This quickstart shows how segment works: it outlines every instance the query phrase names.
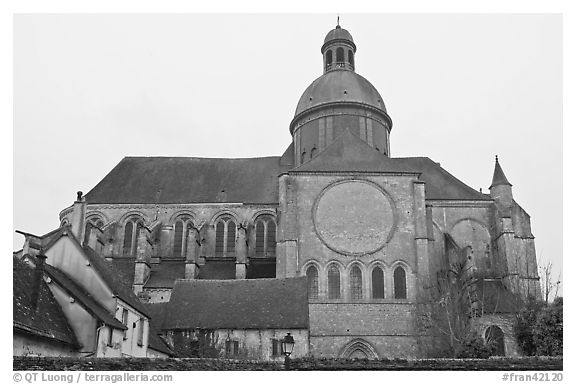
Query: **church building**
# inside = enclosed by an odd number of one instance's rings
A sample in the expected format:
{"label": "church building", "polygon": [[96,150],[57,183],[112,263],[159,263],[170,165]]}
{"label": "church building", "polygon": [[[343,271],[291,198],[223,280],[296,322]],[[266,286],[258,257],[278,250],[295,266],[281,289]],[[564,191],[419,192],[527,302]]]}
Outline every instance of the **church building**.
{"label": "church building", "polygon": [[[176,350],[180,334],[214,329],[227,355],[253,357],[272,360],[277,354],[277,340],[289,332],[296,337],[295,356],[384,358],[389,357],[419,358],[431,356],[434,342],[426,322],[439,273],[450,265],[452,253],[465,254],[471,272],[487,277],[483,292],[538,296],[540,290],[534,243],[529,216],[514,200],[512,188],[497,158],[488,195],[469,187],[428,157],[392,157],[391,135],[393,124],[380,93],[370,82],[355,71],[356,45],[350,33],[338,25],[327,34],[320,48],[324,73],[306,88],[297,103],[294,118],[286,124],[293,139],[281,156],[239,159],[183,157],[125,157],[97,185],[60,213],[60,223],[85,247],[89,247],[131,288],[151,316],[151,325]],[[481,334],[492,326],[501,330],[505,354],[516,354],[508,311],[492,306],[490,316],[481,321]],[[240,303],[251,311],[230,310]]]}

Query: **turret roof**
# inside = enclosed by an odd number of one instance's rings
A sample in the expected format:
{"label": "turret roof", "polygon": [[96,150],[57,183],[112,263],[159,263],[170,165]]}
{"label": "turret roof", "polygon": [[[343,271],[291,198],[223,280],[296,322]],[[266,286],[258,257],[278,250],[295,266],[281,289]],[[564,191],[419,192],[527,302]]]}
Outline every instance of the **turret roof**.
{"label": "turret roof", "polygon": [[494,172],[491,186],[489,187],[491,188],[498,185],[507,185],[512,186],[512,185],[507,179],[499,163],[498,156],[496,156]]}

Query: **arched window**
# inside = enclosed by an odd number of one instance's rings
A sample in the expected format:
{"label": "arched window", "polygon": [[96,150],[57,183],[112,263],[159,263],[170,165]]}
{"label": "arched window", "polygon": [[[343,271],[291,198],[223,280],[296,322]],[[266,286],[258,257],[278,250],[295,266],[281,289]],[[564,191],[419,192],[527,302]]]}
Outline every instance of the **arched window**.
{"label": "arched window", "polygon": [[354,55],[352,51],[353,50],[348,50],[348,61],[351,66],[354,67]]}
{"label": "arched window", "polygon": [[174,230],[173,253],[173,257],[182,257],[186,255],[187,242],[189,231],[189,229],[192,225],[190,217],[184,216],[177,219],[174,225]]}
{"label": "arched window", "polygon": [[141,225],[141,220],[138,218],[132,218],[126,222],[124,230],[123,255],[127,257],[136,257],[137,243]]}
{"label": "arched window", "polygon": [[308,286],[308,297],[313,300],[318,299],[318,271],[316,267],[312,265],[307,268],[306,273],[307,280]]}
{"label": "arched window", "polygon": [[394,295],[395,299],[407,299],[406,286],[406,274],[405,270],[401,267],[397,267],[394,271]]}
{"label": "arched window", "polygon": [[317,152],[317,148],[315,147],[313,147],[310,153],[310,159],[311,159],[316,156]]}
{"label": "arched window", "polygon": [[216,237],[215,252],[216,256],[235,256],[236,230],[236,224],[230,216],[224,216],[219,218],[216,224]]}
{"label": "arched window", "polygon": [[352,300],[361,300],[363,296],[362,293],[362,273],[359,267],[355,264],[350,271],[350,291]]}
{"label": "arched window", "polygon": [[89,240],[92,225],[93,226],[98,228],[102,228],[104,224],[102,220],[96,216],[87,219],[87,221],[85,227],[85,233],[83,245],[87,245]]}
{"label": "arched window", "polygon": [[384,299],[384,274],[383,270],[379,267],[375,267],[372,271],[372,298],[377,299]]}
{"label": "arched window", "polygon": [[301,155],[301,163],[304,163],[306,158],[306,151],[303,151]]}
{"label": "arched window", "polygon": [[336,265],[331,265],[328,270],[328,299],[340,299],[340,271]]}
{"label": "arched window", "polygon": [[276,245],[276,225],[273,218],[270,216],[260,216],[256,221],[256,227],[255,225],[256,234],[255,253],[257,257],[275,257]]}
{"label": "arched window", "polygon": [[329,69],[331,67],[333,58],[332,50],[328,50],[326,54],[326,69]]}
{"label": "arched window", "polygon": [[342,47],[338,47],[336,51],[336,62],[339,63],[343,63],[344,61],[344,50]]}

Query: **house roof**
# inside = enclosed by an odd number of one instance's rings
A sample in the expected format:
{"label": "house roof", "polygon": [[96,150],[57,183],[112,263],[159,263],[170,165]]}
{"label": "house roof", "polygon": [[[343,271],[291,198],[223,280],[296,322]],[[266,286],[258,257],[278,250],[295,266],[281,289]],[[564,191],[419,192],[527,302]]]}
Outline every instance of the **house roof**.
{"label": "house roof", "polygon": [[62,237],[67,237],[74,242],[88,259],[90,263],[103,279],[115,295],[128,304],[146,316],[148,316],[140,301],[136,296],[132,290],[133,279],[129,276],[124,275],[124,273],[129,273],[129,268],[123,265],[124,268],[118,268],[118,264],[114,264],[105,260],[103,256],[98,254],[91,248],[87,246],[82,246],[70,230],[69,226],[65,226],[58,229],[58,236],[55,235],[55,231],[51,232],[49,244],[46,245],[44,249],[46,251]]}
{"label": "house roof", "polygon": [[505,313],[516,313],[517,311],[519,300],[513,293],[508,290],[500,280],[483,279],[476,282],[476,294],[482,308],[484,314]]}
{"label": "house roof", "polygon": [[152,304],[143,304],[149,314],[150,314],[149,341],[148,347],[161,352],[165,353],[169,355],[173,355],[173,352],[159,335],[161,331],[163,322],[167,312],[167,307],[168,303],[154,303]]}
{"label": "house roof", "polygon": [[91,264],[98,272],[115,295],[134,308],[146,316],[150,317],[142,304],[131,289],[132,281],[125,281],[123,276],[115,270],[113,264],[107,261],[100,255],[90,248],[86,246],[82,248],[85,254],[88,258]]}
{"label": "house roof", "polygon": [[68,275],[59,269],[47,264],[45,266],[45,273],[59,285],[71,296],[79,302],[80,302],[83,307],[94,316],[106,324],[116,328],[125,330],[127,327],[119,321],[104,307],[84,289],[73,281]]}
{"label": "house roof", "polygon": [[85,196],[87,204],[107,203],[111,204],[130,203],[155,203],[159,204],[182,203],[264,203],[276,204],[278,200],[278,182],[277,177],[280,173],[280,157],[270,157],[239,159],[176,157],[126,157]]}
{"label": "house roof", "polygon": [[[74,347],[78,345],[76,338],[60,306],[55,299],[42,277],[38,286],[34,279],[37,278],[35,270],[19,259],[13,257],[13,322],[14,328],[39,336],[68,344]],[[37,299],[34,294],[35,288],[39,288]],[[36,298],[36,305],[33,304]]]}
{"label": "house roof", "polygon": [[281,279],[215,280],[178,280],[175,285],[166,312],[171,314],[164,319],[163,328],[168,329],[281,329],[308,328],[308,310],[307,281],[305,277]]}

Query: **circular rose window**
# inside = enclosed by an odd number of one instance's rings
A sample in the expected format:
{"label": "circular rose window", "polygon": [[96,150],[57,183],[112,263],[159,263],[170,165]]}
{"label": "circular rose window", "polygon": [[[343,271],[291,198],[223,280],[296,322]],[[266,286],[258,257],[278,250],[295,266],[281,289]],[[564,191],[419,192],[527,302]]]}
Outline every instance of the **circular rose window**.
{"label": "circular rose window", "polygon": [[375,252],[384,246],[389,239],[394,225],[394,210],[392,201],[382,190],[372,183],[363,181],[344,181],[332,185],[325,189],[316,201],[313,211],[313,216],[315,228],[319,237],[326,246],[337,252],[352,255],[361,255]]}

